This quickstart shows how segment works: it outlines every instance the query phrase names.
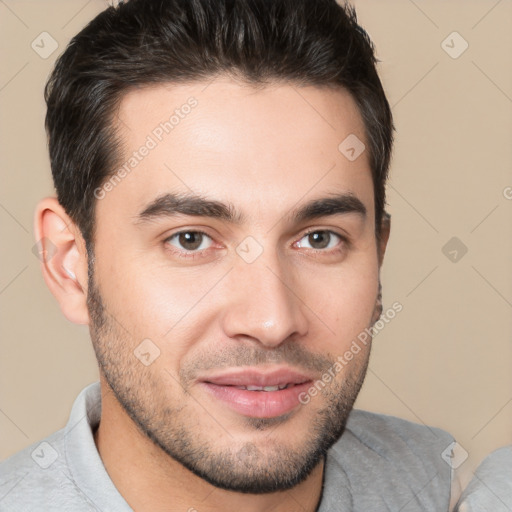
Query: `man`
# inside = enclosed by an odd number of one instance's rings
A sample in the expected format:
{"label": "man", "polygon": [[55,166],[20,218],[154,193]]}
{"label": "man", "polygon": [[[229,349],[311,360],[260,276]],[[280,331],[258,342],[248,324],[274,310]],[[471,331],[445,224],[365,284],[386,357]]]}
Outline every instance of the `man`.
{"label": "man", "polygon": [[[43,253],[42,274],[66,317],[77,324],[88,324],[100,371],[100,382],[86,387],[75,401],[67,427],[2,463],[2,510],[201,511],[441,511],[450,508],[451,470],[441,455],[454,440],[445,432],[386,416],[351,410],[366,373],[374,325],[382,314],[379,274],[390,232],[390,217],[385,211],[385,186],[392,148],[392,115],[377,74],[372,44],[349,7],[341,7],[332,0],[131,0],[102,12],[73,39],[57,63],[46,89],[49,150],[57,197],[44,199],[37,206],[35,231]],[[387,314],[395,316],[402,306],[396,302]]]}

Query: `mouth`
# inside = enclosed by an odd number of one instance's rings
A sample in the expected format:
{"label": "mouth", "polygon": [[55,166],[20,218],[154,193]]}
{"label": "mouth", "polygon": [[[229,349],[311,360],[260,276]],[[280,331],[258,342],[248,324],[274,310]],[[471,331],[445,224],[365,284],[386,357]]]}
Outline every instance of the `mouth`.
{"label": "mouth", "polygon": [[287,414],[291,412],[300,405],[299,396],[310,387],[313,381],[312,376],[293,370],[285,368],[280,368],[270,371],[263,372],[255,369],[241,370],[235,370],[222,374],[205,377],[199,380],[199,384],[203,387],[208,394],[223,405],[229,407],[232,411],[245,416],[257,418],[273,418]]}
{"label": "mouth", "polygon": [[233,386],[237,389],[241,389],[249,391],[260,391],[271,392],[289,388],[290,387],[296,385],[294,384],[289,383],[287,384],[282,384],[271,386],[254,386],[250,385],[246,386]]}

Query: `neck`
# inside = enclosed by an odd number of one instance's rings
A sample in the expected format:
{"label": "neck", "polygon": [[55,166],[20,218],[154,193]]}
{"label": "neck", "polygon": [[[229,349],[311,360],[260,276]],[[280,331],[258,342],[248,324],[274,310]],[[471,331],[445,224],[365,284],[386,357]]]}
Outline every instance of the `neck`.
{"label": "neck", "polygon": [[265,494],[244,494],[217,488],[195,475],[165,453],[140,431],[122,408],[106,384],[102,381],[102,413],[99,427],[94,433],[94,440],[104,465],[113,483],[130,507],[138,512],[184,512],[213,512],[229,510],[244,510],[244,512],[261,512],[271,510],[275,512],[290,512],[299,509],[304,512],[313,512],[317,509],[321,496],[324,461],[320,462],[306,479],[292,489]]}

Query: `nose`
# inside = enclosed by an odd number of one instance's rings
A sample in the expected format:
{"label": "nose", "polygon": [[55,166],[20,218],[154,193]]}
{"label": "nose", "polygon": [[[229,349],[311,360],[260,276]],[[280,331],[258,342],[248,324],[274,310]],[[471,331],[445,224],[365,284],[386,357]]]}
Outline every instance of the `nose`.
{"label": "nose", "polygon": [[300,295],[300,290],[297,274],[290,271],[289,266],[285,272],[276,258],[266,257],[262,255],[259,259],[249,264],[243,261],[238,261],[230,275],[229,280],[226,284],[226,288],[229,299],[225,305],[225,312],[223,318],[223,328],[226,335],[232,338],[250,338],[269,348],[276,347],[291,337],[300,338],[308,332],[308,320],[305,314],[307,307]]}

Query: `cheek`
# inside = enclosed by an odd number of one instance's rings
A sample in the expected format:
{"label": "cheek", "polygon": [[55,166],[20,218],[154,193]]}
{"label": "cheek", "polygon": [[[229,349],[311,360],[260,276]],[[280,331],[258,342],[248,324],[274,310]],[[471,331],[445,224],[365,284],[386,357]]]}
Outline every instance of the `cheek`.
{"label": "cheek", "polygon": [[137,345],[137,340],[148,338],[156,341],[162,339],[177,321],[182,310],[188,301],[181,287],[174,286],[169,283],[170,277],[150,269],[149,265],[134,261],[130,261],[125,257],[118,255],[109,261],[101,259],[98,254],[97,259],[96,279],[109,314],[113,316],[126,336],[132,339],[132,343]]}
{"label": "cheek", "polygon": [[368,266],[350,272],[341,270],[335,275],[331,275],[325,280],[322,289],[317,287],[308,294],[310,298],[308,304],[322,322],[329,327],[328,331],[332,335],[330,344],[332,352],[337,354],[342,353],[361,332],[370,324],[375,305],[378,289],[378,269]]}
{"label": "cheek", "polygon": [[[215,271],[196,271],[189,269],[185,272],[166,266],[145,264],[119,260],[105,280],[108,281],[108,299],[115,309],[117,322],[124,327],[119,331],[130,339],[131,349],[135,349],[145,340],[150,340],[157,348],[158,356],[153,367],[155,371],[159,368],[166,368],[172,373],[176,373],[183,359],[197,341],[206,337],[206,331],[209,327],[205,319],[206,313],[212,309],[209,292],[222,275]],[[107,295],[107,286],[104,285],[105,295]]]}

